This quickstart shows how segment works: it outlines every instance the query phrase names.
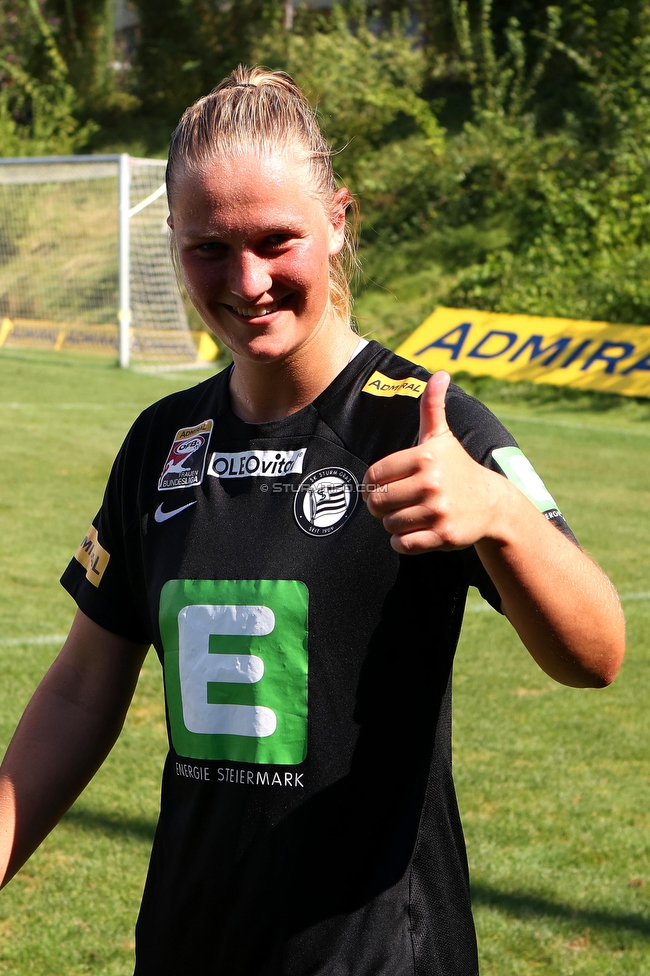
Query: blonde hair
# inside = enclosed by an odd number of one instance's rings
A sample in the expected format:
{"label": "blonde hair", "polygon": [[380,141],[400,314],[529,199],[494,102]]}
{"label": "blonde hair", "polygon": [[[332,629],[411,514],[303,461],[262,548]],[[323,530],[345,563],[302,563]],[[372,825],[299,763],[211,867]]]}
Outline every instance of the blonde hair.
{"label": "blonde hair", "polygon": [[[187,169],[199,169],[219,156],[234,157],[255,150],[297,153],[309,167],[312,184],[328,216],[333,219],[332,207],[337,188],[331,161],[332,153],[322,134],[314,113],[300,88],[287,73],[240,65],[209,94],[201,98],[185,111],[171,138],[166,174],[167,192],[171,209],[176,182]],[[358,208],[355,200],[350,196],[347,209],[350,220],[346,220],[345,243],[340,253],[330,258],[329,301],[336,313],[350,323],[352,302],[350,281],[357,267],[356,250]]]}

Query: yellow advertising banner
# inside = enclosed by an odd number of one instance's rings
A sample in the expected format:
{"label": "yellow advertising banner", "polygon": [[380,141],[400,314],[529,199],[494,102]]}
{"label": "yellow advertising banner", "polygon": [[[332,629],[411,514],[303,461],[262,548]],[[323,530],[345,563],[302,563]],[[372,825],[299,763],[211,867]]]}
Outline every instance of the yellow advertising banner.
{"label": "yellow advertising banner", "polygon": [[434,372],[439,369],[455,372],[463,371],[475,375],[489,375],[512,381],[524,380],[650,398],[650,326],[611,325],[606,323],[439,307],[397,350],[398,354]]}

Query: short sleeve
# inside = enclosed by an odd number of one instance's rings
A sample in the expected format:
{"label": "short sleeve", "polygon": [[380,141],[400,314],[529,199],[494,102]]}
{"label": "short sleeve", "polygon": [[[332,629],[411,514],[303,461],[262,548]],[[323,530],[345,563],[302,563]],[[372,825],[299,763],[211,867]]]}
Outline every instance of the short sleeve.
{"label": "short sleeve", "polygon": [[[554,526],[577,545],[577,540],[563,517],[550,493],[519,448],[515,439],[492,412],[486,406],[453,384],[447,394],[446,411],[449,427],[468,453],[478,462],[512,481]],[[495,586],[473,548],[468,564],[470,585],[476,586],[485,600],[500,612],[501,599]]]}
{"label": "short sleeve", "polygon": [[62,584],[85,614],[102,627],[114,633],[140,643],[152,643],[152,629],[147,610],[141,561],[140,532],[137,498],[139,479],[139,461],[137,421],[126,439],[112,467],[101,507],[60,580]]}

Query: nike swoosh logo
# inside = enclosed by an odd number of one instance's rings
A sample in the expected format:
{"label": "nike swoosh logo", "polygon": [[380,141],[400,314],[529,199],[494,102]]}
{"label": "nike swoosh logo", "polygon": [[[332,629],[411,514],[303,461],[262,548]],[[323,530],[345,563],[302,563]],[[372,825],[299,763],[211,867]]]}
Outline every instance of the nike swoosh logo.
{"label": "nike swoosh logo", "polygon": [[156,522],[161,523],[169,519],[195,504],[196,504],[196,500],[169,512],[163,512],[162,508],[162,504],[160,504],[154,515]]}

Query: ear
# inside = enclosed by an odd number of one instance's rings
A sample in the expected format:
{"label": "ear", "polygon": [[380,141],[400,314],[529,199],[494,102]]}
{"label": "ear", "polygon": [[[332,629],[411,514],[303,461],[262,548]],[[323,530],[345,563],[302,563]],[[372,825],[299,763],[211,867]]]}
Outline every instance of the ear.
{"label": "ear", "polygon": [[339,253],[343,247],[345,240],[346,217],[347,209],[352,199],[351,195],[347,188],[343,187],[336,192],[332,201],[331,214],[329,255],[333,256]]}
{"label": "ear", "polygon": [[173,219],[171,214],[169,214],[167,218],[167,224],[173,232],[174,228]]}

